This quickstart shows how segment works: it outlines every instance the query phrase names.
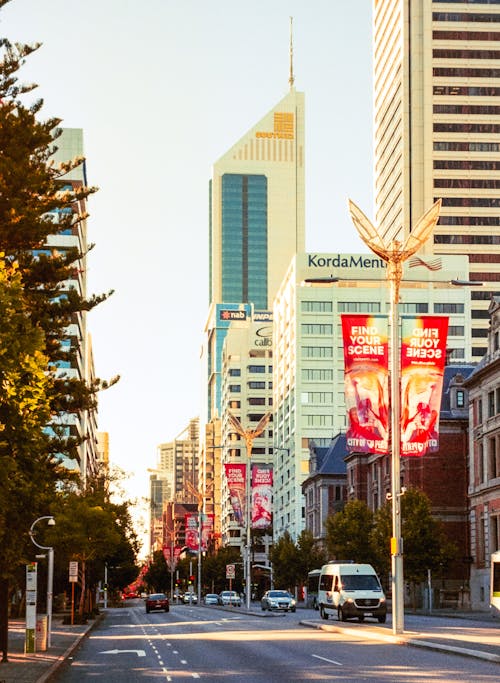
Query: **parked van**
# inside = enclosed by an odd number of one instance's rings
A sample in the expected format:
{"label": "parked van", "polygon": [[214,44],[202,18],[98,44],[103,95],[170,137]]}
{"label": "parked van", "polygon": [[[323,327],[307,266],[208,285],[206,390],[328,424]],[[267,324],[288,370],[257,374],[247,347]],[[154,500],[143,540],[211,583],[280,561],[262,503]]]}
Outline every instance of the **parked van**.
{"label": "parked van", "polygon": [[318,600],[320,615],[323,619],[328,619],[330,613],[337,614],[339,620],[344,621],[351,618],[357,618],[362,622],[367,615],[377,618],[380,623],[385,623],[387,612],[386,598],[376,572],[370,564],[342,563],[332,561],[322,567],[319,579]]}

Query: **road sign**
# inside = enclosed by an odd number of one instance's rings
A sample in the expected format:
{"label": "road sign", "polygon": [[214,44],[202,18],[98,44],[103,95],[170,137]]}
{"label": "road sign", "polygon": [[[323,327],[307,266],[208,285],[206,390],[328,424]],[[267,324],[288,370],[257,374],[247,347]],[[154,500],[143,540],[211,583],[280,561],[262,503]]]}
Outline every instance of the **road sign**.
{"label": "road sign", "polygon": [[235,579],[235,565],[233,564],[227,564],[226,567],[226,579]]}
{"label": "road sign", "polygon": [[69,582],[77,582],[78,580],[78,562],[76,561],[70,561],[69,564]]}

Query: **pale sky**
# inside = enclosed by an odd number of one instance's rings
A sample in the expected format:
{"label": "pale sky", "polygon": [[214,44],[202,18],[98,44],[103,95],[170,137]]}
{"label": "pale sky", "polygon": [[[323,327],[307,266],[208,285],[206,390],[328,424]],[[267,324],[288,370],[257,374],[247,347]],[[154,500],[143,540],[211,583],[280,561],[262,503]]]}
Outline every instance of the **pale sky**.
{"label": "pale sky", "polygon": [[305,93],[306,250],[321,252],[366,252],[348,215],[347,198],[352,198],[369,217],[373,217],[372,142],[372,0],[252,0],[55,0],[13,0],[0,10],[0,35],[14,42],[43,42],[42,48],[28,59],[20,74],[21,81],[40,85],[32,97],[45,99],[40,118],[58,115],[63,126],[83,129],[89,183],[101,189],[89,201],[88,239],[96,245],[89,257],[89,294],[115,289],[114,295],[88,315],[97,375],[105,379],[120,373],[120,383],[101,396],[99,404],[99,429],[110,433],[110,459],[132,475],[127,485],[131,496],[148,496],[149,469],[157,466],[156,446],[176,437],[200,411],[201,391],[200,348],[208,304],[208,185],[212,164],[285,95],[289,87],[289,16],[293,17],[295,88]]}

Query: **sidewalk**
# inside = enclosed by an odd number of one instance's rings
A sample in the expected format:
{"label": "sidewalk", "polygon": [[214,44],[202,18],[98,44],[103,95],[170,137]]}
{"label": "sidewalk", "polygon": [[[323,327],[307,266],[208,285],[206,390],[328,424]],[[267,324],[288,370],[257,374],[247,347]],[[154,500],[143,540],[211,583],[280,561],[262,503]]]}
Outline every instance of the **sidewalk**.
{"label": "sidewalk", "polygon": [[87,632],[91,630],[101,617],[90,621],[85,625],[63,625],[63,615],[53,615],[51,645],[48,651],[29,654],[24,654],[25,630],[25,619],[9,620],[9,643],[8,662],[0,662],[0,683],[44,683],[64,661],[71,655]]}
{"label": "sidewalk", "polygon": [[351,636],[410,646],[449,652],[469,657],[473,657],[500,664],[500,622],[492,618],[490,613],[452,610],[435,610],[430,614],[423,612],[405,612],[405,625],[403,634],[393,634],[391,624],[380,625],[366,621],[362,623],[356,622],[338,622],[332,618],[328,620],[304,619],[299,623],[321,630],[344,633]]}

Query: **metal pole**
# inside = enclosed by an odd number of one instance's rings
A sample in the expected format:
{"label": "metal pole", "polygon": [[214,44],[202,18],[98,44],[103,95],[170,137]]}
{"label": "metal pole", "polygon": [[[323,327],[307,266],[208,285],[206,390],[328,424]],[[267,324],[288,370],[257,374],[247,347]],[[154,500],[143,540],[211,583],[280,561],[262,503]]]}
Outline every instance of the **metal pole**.
{"label": "metal pole", "polygon": [[392,629],[394,634],[401,634],[404,629],[403,563],[403,553],[401,531],[401,513],[400,450],[401,431],[400,426],[400,415],[401,409],[400,400],[399,343],[398,316],[399,284],[396,278],[392,278],[390,291],[391,295],[390,309],[391,333],[391,354],[390,358],[391,384],[391,467],[392,536],[391,541],[392,597]]}
{"label": "metal pole", "polygon": [[47,515],[37,518],[30,527],[29,534],[30,538],[34,545],[40,549],[48,551],[48,562],[47,585],[47,647],[50,647],[51,643],[52,606],[53,588],[53,575],[54,551],[52,547],[47,546],[43,546],[36,542],[34,538],[34,528],[37,523],[42,520],[48,520],[48,523],[53,526],[55,523],[53,515]]}
{"label": "metal pole", "polygon": [[48,564],[47,587],[47,648],[51,648],[51,639],[52,617],[53,593],[53,580],[54,558],[54,551],[52,547],[48,547]]}
{"label": "metal pole", "polygon": [[246,555],[245,559],[246,563],[246,609],[250,611],[251,591],[251,508],[251,484],[250,480],[251,474],[251,470],[250,466],[251,458],[252,442],[247,440],[247,465],[246,488]]}
{"label": "metal pole", "polygon": [[107,609],[108,601],[108,567],[107,563],[105,563],[104,572],[104,609]]}
{"label": "metal pole", "polygon": [[202,554],[202,513],[199,505],[198,518],[198,566],[197,587],[197,591],[198,605],[201,605],[201,584]]}

